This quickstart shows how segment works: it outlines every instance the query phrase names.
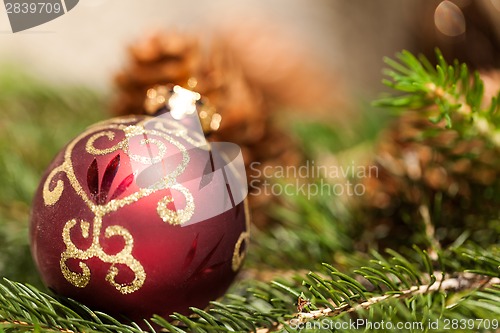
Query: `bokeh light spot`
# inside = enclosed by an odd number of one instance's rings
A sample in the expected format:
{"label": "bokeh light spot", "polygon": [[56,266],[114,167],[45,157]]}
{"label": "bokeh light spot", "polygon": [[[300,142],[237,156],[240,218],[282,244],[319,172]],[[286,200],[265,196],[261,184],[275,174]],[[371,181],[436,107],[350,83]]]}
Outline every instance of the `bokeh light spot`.
{"label": "bokeh light spot", "polygon": [[445,35],[451,37],[458,36],[466,32],[466,27],[465,18],[460,8],[455,4],[447,0],[440,3],[437,7],[435,11],[434,18],[435,25],[438,30]]}

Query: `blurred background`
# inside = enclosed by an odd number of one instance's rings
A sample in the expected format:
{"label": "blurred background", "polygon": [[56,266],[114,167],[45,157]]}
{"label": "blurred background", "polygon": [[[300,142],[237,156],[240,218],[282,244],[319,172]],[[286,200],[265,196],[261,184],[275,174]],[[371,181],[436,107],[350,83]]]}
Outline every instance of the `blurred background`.
{"label": "blurred background", "polygon": [[[433,61],[435,48],[439,47],[447,59],[458,59],[481,71],[488,84],[486,89],[495,92],[500,78],[500,0],[405,0],[364,1],[320,0],[231,1],[227,0],[196,1],[153,0],[147,1],[121,0],[82,0],[73,10],[53,21],[26,31],[12,34],[5,11],[0,10],[0,224],[0,276],[36,281],[29,255],[27,233],[31,198],[43,171],[57,151],[69,140],[93,122],[115,115],[146,112],[142,107],[145,91],[156,83],[173,83],[185,85],[194,77],[197,89],[209,98],[220,110],[223,120],[213,139],[237,142],[243,147],[247,161],[257,161],[263,165],[298,165],[307,158],[330,164],[355,161],[360,164],[374,158],[373,143],[389,117],[388,113],[371,107],[370,102],[386,89],[381,83],[384,56],[391,56],[403,49],[426,55]],[[298,221],[282,210],[271,208],[281,198],[253,197],[254,222],[261,231],[274,224],[269,220]],[[345,246],[338,229],[346,227],[341,224],[325,227],[332,236],[317,253],[328,258]],[[280,260],[262,255],[259,259],[270,265],[279,265]],[[320,205],[312,205],[321,220]]]}
{"label": "blurred background", "polygon": [[[110,92],[114,73],[122,67],[127,58],[126,47],[134,41],[138,41],[151,31],[187,31],[199,34],[202,41],[209,43],[214,37],[225,39],[245,57],[245,61],[257,63],[262,67],[274,65],[277,71],[289,64],[287,70],[304,75],[303,67],[318,70],[331,81],[319,81],[335,85],[354,95],[372,96],[380,91],[380,71],[383,56],[392,55],[403,48],[431,54],[437,45],[449,56],[455,56],[477,67],[493,67],[499,65],[498,57],[500,26],[498,18],[500,7],[498,0],[420,1],[416,0],[356,1],[322,0],[312,3],[302,0],[277,0],[269,2],[244,0],[236,3],[225,0],[203,1],[149,1],[145,4],[130,0],[86,0],[80,2],[75,10],[51,22],[17,34],[12,35],[5,10],[0,11],[0,57],[2,63],[12,63],[26,68],[35,75],[51,81],[82,83]],[[311,77],[294,77],[289,73],[289,79],[304,80],[303,84],[310,84]],[[335,94],[335,89],[327,89],[330,94]],[[268,77],[277,75],[269,70]]]}
{"label": "blurred background", "polygon": [[[226,0],[204,1],[163,1],[155,0],[142,3],[131,0],[84,0],[79,3],[75,10],[58,19],[24,32],[12,35],[5,10],[0,12],[1,49],[0,54],[3,61],[11,61],[30,68],[36,75],[67,82],[81,82],[109,90],[112,74],[119,69],[126,59],[125,47],[153,29],[202,32],[203,39],[209,40],[213,35],[231,39],[242,50],[253,50],[249,56],[256,57],[255,61],[266,61],[266,54],[276,47],[283,52],[282,59],[287,57],[286,51],[303,55],[303,61],[316,64],[326,73],[335,73],[338,80],[349,80],[356,90],[363,90],[378,83],[382,56],[412,45],[412,33],[419,30],[415,14],[419,1],[357,1],[353,2],[320,0],[313,4],[302,0],[250,1],[244,0],[236,3]],[[300,68],[305,64],[295,64]]]}

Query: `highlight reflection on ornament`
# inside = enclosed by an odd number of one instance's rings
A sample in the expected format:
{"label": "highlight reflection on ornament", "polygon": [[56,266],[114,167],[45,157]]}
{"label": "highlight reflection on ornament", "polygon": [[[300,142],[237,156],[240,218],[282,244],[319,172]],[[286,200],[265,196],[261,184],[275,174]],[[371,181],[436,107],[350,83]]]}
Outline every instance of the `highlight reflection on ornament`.
{"label": "highlight reflection on ornament", "polygon": [[222,118],[213,106],[208,103],[206,99],[202,98],[200,94],[190,91],[179,86],[167,85],[158,85],[151,88],[147,92],[144,107],[148,114],[155,115],[163,109],[170,112],[173,118],[179,120],[193,114],[195,110],[198,110],[198,117],[194,123],[201,123],[201,128],[204,133],[208,134],[219,129]]}

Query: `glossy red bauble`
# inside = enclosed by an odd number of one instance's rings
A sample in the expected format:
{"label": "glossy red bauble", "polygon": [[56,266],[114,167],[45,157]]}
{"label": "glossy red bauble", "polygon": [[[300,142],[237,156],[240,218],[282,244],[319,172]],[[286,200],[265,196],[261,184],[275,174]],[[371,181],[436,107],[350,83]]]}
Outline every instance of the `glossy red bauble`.
{"label": "glossy red bauble", "polygon": [[232,180],[245,178],[230,167],[227,157],[215,156],[213,148],[207,148],[203,135],[193,132],[171,118],[155,118],[138,116],[114,119],[94,125],[71,142],[59,153],[46,172],[34,198],[31,225],[31,243],[33,256],[45,284],[57,293],[77,300],[94,308],[136,320],[156,314],[167,316],[175,311],[186,313],[191,306],[202,308],[225,292],[233,280],[242,262],[248,237],[248,217],[243,192]]}

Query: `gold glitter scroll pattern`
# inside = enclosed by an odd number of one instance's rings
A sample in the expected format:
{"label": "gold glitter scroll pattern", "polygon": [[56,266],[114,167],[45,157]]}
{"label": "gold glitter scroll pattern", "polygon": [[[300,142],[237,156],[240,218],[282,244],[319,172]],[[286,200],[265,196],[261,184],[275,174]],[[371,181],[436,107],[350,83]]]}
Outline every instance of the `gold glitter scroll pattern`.
{"label": "gold glitter scroll pattern", "polygon": [[45,205],[49,206],[53,206],[60,198],[64,189],[64,183],[61,179],[57,181],[55,186],[51,191],[50,186],[51,181],[55,176],[56,174],[64,170],[62,166],[61,166],[52,170],[43,186],[43,197]]}
{"label": "gold glitter scroll pattern", "polygon": [[186,222],[190,220],[194,212],[194,202],[192,194],[190,193],[188,189],[180,184],[176,184],[170,187],[173,190],[177,190],[184,195],[186,202],[186,207],[183,209],[178,209],[175,211],[167,208],[168,203],[175,202],[171,196],[168,196],[159,201],[157,209],[159,216],[164,220],[162,221],[167,222],[172,225],[179,225]]}
{"label": "gold glitter scroll pattern", "polygon": [[[78,222],[74,219],[67,222],[63,230],[63,240],[66,246],[66,250],[62,253],[60,264],[63,275],[69,282],[78,287],[85,288],[90,281],[91,275],[90,268],[82,261],[95,257],[99,258],[103,261],[112,264],[105,279],[119,291],[124,294],[129,294],[139,289],[147,278],[143,267],[132,255],[133,241],[132,235],[124,228],[120,226],[111,226],[105,229],[105,237],[122,236],[125,242],[125,246],[117,255],[109,255],[105,253],[99,243],[99,233],[94,232],[92,245],[85,251],[77,248],[71,240],[70,231]],[[120,264],[128,266],[134,274],[134,280],[128,284],[120,284],[115,281],[115,277],[119,274],[118,269],[113,265]],[[68,259],[74,259],[81,260],[79,263],[82,273],[71,272],[66,263]],[[80,221],[80,225],[83,238],[89,238],[88,232],[89,223],[85,221]],[[97,218],[94,222],[94,226],[100,226],[103,222]]]}
{"label": "gold glitter scroll pattern", "polygon": [[242,245],[248,246],[250,238],[250,216],[248,204],[247,199],[244,202],[244,207],[246,227],[244,231],[240,234],[239,238],[236,243],[233,254],[232,261],[232,269],[234,272],[238,271],[242,264],[245,258],[246,254],[246,249],[242,250]]}
{"label": "gold glitter scroll pattern", "polygon": [[[79,221],[81,231],[84,238],[92,237],[92,245],[86,250],[81,250],[73,242],[70,235],[71,231],[79,222],[73,218],[64,225],[62,237],[67,249],[61,254],[60,266],[62,273],[66,280],[75,286],[81,288],[87,286],[91,278],[91,271],[85,261],[95,257],[111,265],[105,280],[123,294],[133,293],[141,288],[146,279],[146,273],[140,262],[133,257],[132,253],[134,240],[130,232],[121,226],[116,225],[107,227],[104,234],[105,238],[116,236],[122,237],[125,242],[125,246],[118,254],[112,255],[105,253],[100,244],[100,238],[103,218],[108,214],[148,196],[160,190],[169,188],[178,191],[184,195],[186,203],[185,208],[174,211],[167,208],[168,203],[174,201],[170,195],[159,201],[157,209],[159,215],[164,221],[176,226],[189,221],[193,214],[195,207],[192,195],[187,188],[176,182],[176,178],[183,173],[190,160],[188,152],[185,146],[176,139],[180,138],[191,144],[201,145],[201,138],[188,136],[188,131],[182,126],[168,120],[163,120],[155,118],[152,129],[147,129],[146,125],[150,125],[151,117],[132,126],[133,118],[119,118],[101,123],[87,130],[68,145],[64,155],[64,162],[50,173],[43,186],[43,196],[46,206],[53,206],[58,202],[64,190],[64,182],[58,179],[54,186],[54,179],[57,174],[64,173],[72,187],[95,215],[92,225],[92,235],[90,235],[91,222]],[[141,189],[125,198],[112,200],[105,204],[99,205],[92,201],[78,181],[74,172],[71,156],[75,145],[89,135],[85,148],[88,153],[95,156],[104,155],[120,150],[129,155],[130,159],[142,164],[151,165],[160,162],[164,157],[167,150],[165,141],[174,146],[182,153],[182,161],[171,173],[160,179],[150,187]],[[129,144],[130,138],[142,136],[141,145],[155,145],[157,149],[156,156],[141,156],[130,153]],[[123,265],[129,268],[134,274],[134,280],[127,284],[119,284],[114,280],[119,273],[119,265]],[[110,142],[114,141],[117,131],[125,132],[125,138],[111,147],[107,148],[96,148],[96,141],[102,138],[107,138]],[[78,260],[81,272],[72,272],[66,262],[71,259]]]}

